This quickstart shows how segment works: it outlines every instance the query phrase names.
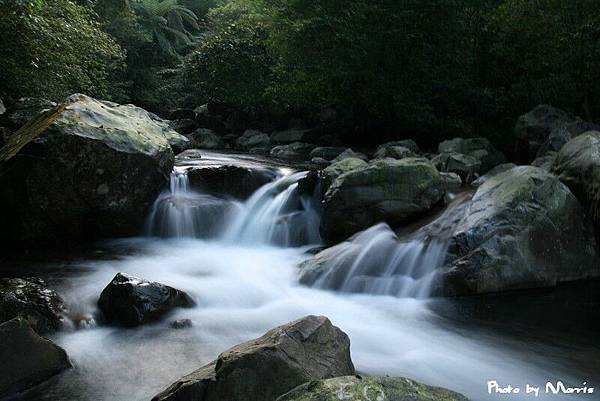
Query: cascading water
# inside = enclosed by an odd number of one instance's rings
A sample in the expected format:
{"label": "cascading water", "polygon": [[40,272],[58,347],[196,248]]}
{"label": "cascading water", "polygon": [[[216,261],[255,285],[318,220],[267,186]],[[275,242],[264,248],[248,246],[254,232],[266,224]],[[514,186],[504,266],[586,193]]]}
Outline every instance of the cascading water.
{"label": "cascading water", "polygon": [[436,269],[442,266],[446,257],[450,236],[463,215],[468,197],[463,196],[454,200],[440,216],[401,240],[386,224],[378,224],[356,235],[347,241],[321,252],[312,260],[305,262],[301,268],[301,283],[319,288],[361,293],[419,298],[427,297],[430,292],[430,285]]}

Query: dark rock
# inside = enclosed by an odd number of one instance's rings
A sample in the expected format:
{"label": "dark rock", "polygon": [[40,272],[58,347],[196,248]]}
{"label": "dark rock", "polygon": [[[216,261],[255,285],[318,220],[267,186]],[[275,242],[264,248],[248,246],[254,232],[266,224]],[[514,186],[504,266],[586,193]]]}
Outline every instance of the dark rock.
{"label": "dark rock", "polygon": [[458,174],[450,172],[441,172],[440,175],[443,181],[446,192],[456,192],[460,190],[462,186],[462,179]]}
{"label": "dark rock", "polygon": [[321,224],[321,235],[329,243],[340,241],[379,222],[386,222],[396,224],[425,212],[442,199],[445,192],[444,185],[439,173],[428,160],[421,158],[407,158],[402,160],[382,159],[370,164],[367,167],[353,170],[339,176],[328,189],[324,197]]}
{"label": "dark rock", "polygon": [[420,149],[416,142],[415,141],[411,139],[406,139],[408,140],[402,140],[384,143],[377,148],[377,151],[381,151],[386,148],[400,146],[408,149],[412,152],[416,154],[420,153]]}
{"label": "dark rock", "polygon": [[9,142],[0,151],[0,217],[3,222],[0,238],[7,242],[36,241],[36,245],[69,239],[75,241],[135,234],[142,227],[150,205],[166,183],[174,162],[173,153],[165,135],[165,127],[152,120],[145,110],[129,105],[111,107],[84,95],[73,95],[66,102],[39,116],[9,138]]}
{"label": "dark rock", "polygon": [[295,142],[288,145],[283,145],[277,146],[270,150],[270,155],[273,157],[284,160],[299,161],[304,161],[308,159],[311,151],[316,147],[312,144],[297,142]]}
{"label": "dark rock", "polygon": [[257,339],[238,345],[223,353],[216,360],[181,379],[153,398],[154,401],[176,400],[181,401],[260,401],[273,400],[297,386],[308,381],[354,374],[354,368],[350,356],[348,336],[324,317],[308,316],[301,319],[273,329]]}
{"label": "dark rock", "polygon": [[5,106],[1,98],[0,100],[0,116],[4,114],[5,114],[6,110]]}
{"label": "dark rock", "polygon": [[383,145],[377,149],[374,155],[375,160],[376,159],[390,158],[397,159],[401,159],[409,157],[416,157],[417,155],[408,148],[403,146]]}
{"label": "dark rock", "polygon": [[259,131],[253,130],[246,130],[241,137],[237,138],[236,143],[237,147],[241,149],[264,148],[270,148],[271,142],[269,136],[265,133]]}
{"label": "dark rock", "polygon": [[310,161],[312,165],[314,165],[317,169],[321,169],[325,168],[331,164],[329,161],[323,158],[319,157],[313,157]]}
{"label": "dark rock", "polygon": [[190,109],[176,109],[172,111],[171,111],[169,115],[169,120],[195,120],[196,118],[196,113],[194,110]]}
{"label": "dark rock", "polygon": [[340,147],[317,147],[310,152],[310,158],[321,158],[327,160],[331,160],[335,158],[339,155],[346,150],[346,148]]}
{"label": "dark rock", "polygon": [[537,156],[538,158],[550,153],[557,152],[568,142],[572,139],[584,133],[591,131],[600,131],[600,125],[582,120],[577,120],[572,122],[561,122],[555,125],[545,142],[541,146],[538,151]]}
{"label": "dark rock", "polygon": [[190,149],[194,147],[194,143],[184,136],[172,130],[168,130],[164,132],[166,137],[174,153],[174,154],[178,154],[186,150]]}
{"label": "dark rock", "polygon": [[174,329],[184,329],[193,327],[193,323],[191,319],[180,319],[178,320],[172,321],[169,326],[170,327]]}
{"label": "dark rock", "polygon": [[459,153],[442,153],[432,159],[432,162],[437,169],[441,172],[448,172],[457,174],[464,183],[469,183],[477,177],[481,169],[481,162],[475,157]]}
{"label": "dark rock", "polygon": [[439,295],[460,295],[495,292],[518,289],[553,286],[561,282],[600,276],[598,249],[593,229],[581,205],[565,185],[555,176],[533,166],[519,166],[490,178],[479,187],[464,217],[453,236],[449,250],[451,263],[437,270],[432,293]]}
{"label": "dark rock", "polygon": [[280,145],[291,144],[297,142],[307,142],[314,138],[311,134],[311,130],[301,129],[296,128],[293,128],[283,131],[274,132],[270,135],[270,139],[273,144],[282,144]]}
{"label": "dark rock", "polygon": [[0,324],[0,374],[0,398],[16,394],[47,380],[72,366],[65,351],[54,343],[36,334],[26,321],[19,317]]}
{"label": "dark rock", "polygon": [[358,158],[353,158],[349,157],[351,158],[346,158],[333,163],[326,167],[323,171],[323,176],[324,180],[323,185],[324,185],[323,190],[325,193],[327,190],[335,180],[336,178],[345,173],[351,171],[367,167],[368,163],[363,160]]}
{"label": "dark rock", "polygon": [[548,152],[545,154],[535,159],[531,164],[533,166],[541,168],[546,171],[550,171],[551,168],[556,158],[557,154],[556,152]]}
{"label": "dark rock", "polygon": [[102,292],[98,301],[98,305],[108,323],[132,327],[159,319],[168,312],[177,307],[190,307],[196,304],[185,292],[156,282],[151,282],[122,273],[118,273],[111,282]]}
{"label": "dark rock", "polygon": [[35,117],[40,113],[46,110],[56,107],[57,104],[47,99],[26,97],[20,99],[16,102],[10,105],[2,117],[8,127],[14,130],[16,130],[20,128]]}
{"label": "dark rock", "polygon": [[231,196],[240,199],[246,199],[262,186],[273,180],[274,174],[271,170],[231,165],[220,165],[218,166],[210,166],[189,170],[188,175],[191,187],[205,193],[207,192],[216,195],[222,195]]}
{"label": "dark rock", "polygon": [[229,111],[224,109],[222,111],[219,106],[215,106],[216,103],[210,103],[197,107],[194,111],[196,114],[196,122],[198,126],[203,128],[207,128],[219,133],[225,133],[227,129],[224,122],[227,115]]}
{"label": "dark rock", "polygon": [[428,386],[406,378],[391,377],[344,376],[328,379],[308,382],[297,387],[275,401],[337,401],[341,400],[416,401],[469,401],[462,395],[449,390],[437,387]]}
{"label": "dark rock", "polygon": [[531,162],[535,157],[539,149],[549,136],[552,131],[560,124],[573,122],[575,120],[573,116],[561,110],[548,105],[539,105],[525,114],[521,115],[517,121],[515,128],[515,135],[517,139],[515,151],[517,162],[525,164]]}
{"label": "dark rock", "polygon": [[32,328],[38,333],[43,334],[52,332],[60,329],[64,322],[64,317],[67,312],[63,299],[54,291],[47,288],[46,284],[42,279],[36,278],[20,279],[22,278],[2,278],[0,281],[0,323],[7,321],[16,317],[20,317],[27,321]]}
{"label": "dark rock", "polygon": [[181,119],[177,120],[173,120],[169,121],[170,128],[182,135],[186,135],[190,134],[198,128],[196,121],[191,119]]}
{"label": "dark rock", "polygon": [[343,152],[333,159],[332,162],[333,163],[343,160],[347,158],[355,158],[360,159],[366,161],[368,160],[368,157],[362,153],[353,151],[352,149],[348,148]]}
{"label": "dark rock", "polygon": [[192,141],[194,148],[207,149],[225,149],[225,144],[222,138],[216,135],[212,130],[204,128],[199,128],[187,136]]}
{"label": "dark rock", "polygon": [[485,138],[478,137],[476,138],[456,138],[441,142],[438,146],[438,150],[440,154],[448,153],[453,154],[457,153],[472,157],[480,162],[480,169],[476,173],[484,174],[497,165],[505,162],[506,160],[505,156],[492,145],[489,140]]}

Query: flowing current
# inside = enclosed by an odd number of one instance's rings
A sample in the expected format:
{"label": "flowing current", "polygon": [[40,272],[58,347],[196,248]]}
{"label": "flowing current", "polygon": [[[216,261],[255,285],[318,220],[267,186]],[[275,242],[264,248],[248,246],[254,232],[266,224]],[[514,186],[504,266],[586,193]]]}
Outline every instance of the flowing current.
{"label": "flowing current", "polygon": [[[428,277],[444,260],[447,234],[465,202],[459,200],[425,225],[399,234],[384,225],[375,226],[318,255],[323,258],[320,268],[305,274],[297,267],[313,255],[320,244],[318,195],[304,191],[299,184],[306,173],[282,173],[244,201],[193,191],[185,171],[178,168],[172,175],[170,188],[158,198],[145,226],[149,236],[109,242],[94,259],[47,266],[49,272],[68,271],[68,279],[53,281],[79,317],[95,315],[98,295],[117,272],[124,272],[186,290],[197,302],[195,309],[180,309],[160,322],[134,329],[97,326],[56,335],[53,339],[66,349],[76,367],[45,384],[24,399],[37,400],[147,400],[180,377],[204,365],[231,346],[263,334],[271,328],[309,314],[325,315],[350,336],[352,357],[358,373],[403,376],[459,391],[473,400],[530,400],[527,394],[504,395],[501,399],[487,394],[487,380],[524,387],[527,382],[542,385],[549,380],[562,380],[575,385],[589,379],[593,368],[579,372],[579,365],[571,362],[581,344],[571,346],[568,341],[524,341],[522,335],[497,335],[497,324],[508,316],[501,313],[489,322],[447,300],[427,299]],[[169,321],[191,318],[194,327],[183,330],[169,329]],[[534,399],[553,400],[558,397],[542,394]],[[446,317],[468,314],[468,319]],[[574,395],[557,398],[580,400]]]}

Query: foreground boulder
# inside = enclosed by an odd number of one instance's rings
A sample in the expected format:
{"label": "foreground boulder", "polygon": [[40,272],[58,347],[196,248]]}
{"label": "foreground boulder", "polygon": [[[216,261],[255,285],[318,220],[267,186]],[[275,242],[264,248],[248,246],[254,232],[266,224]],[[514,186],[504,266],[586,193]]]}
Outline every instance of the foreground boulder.
{"label": "foreground boulder", "polygon": [[574,117],[562,110],[548,105],[539,105],[530,111],[520,116],[517,121],[515,127],[515,135],[517,139],[515,153],[518,163],[529,163],[534,159],[539,149],[549,136],[554,128],[563,123],[569,123],[574,121]]}
{"label": "foreground boulder", "polygon": [[519,166],[490,178],[480,186],[473,198],[466,215],[453,236],[449,251],[453,262],[437,271],[433,293],[439,295],[459,295],[494,292],[516,289],[553,286],[560,282],[600,276],[600,263],[594,231],[584,210],[569,189],[554,176],[537,167]]}
{"label": "foreground boulder", "polygon": [[47,288],[45,282],[40,279],[31,278],[26,280],[19,278],[2,278],[0,281],[0,323],[18,317],[24,319],[36,332],[41,334],[48,333],[58,330],[63,325],[66,309],[62,298],[54,291]]}
{"label": "foreground boulder", "polygon": [[83,95],[74,95],[57,107],[40,115],[11,136],[0,152],[0,218],[3,222],[0,238],[7,241],[36,241],[36,246],[45,241],[50,242],[67,239],[78,241],[82,240],[135,234],[142,226],[149,206],[165,184],[173,166],[173,153],[165,134],[165,127],[152,120],[146,111],[131,105],[110,105]]}
{"label": "foreground boulder", "polygon": [[72,366],[65,351],[54,343],[36,334],[26,321],[20,318],[16,318],[0,324],[0,374],[0,398],[16,394],[36,385],[65,370]]}
{"label": "foreground boulder", "polygon": [[271,330],[261,337],[236,346],[221,354],[216,360],[179,380],[153,399],[155,401],[175,400],[180,401],[266,401],[273,400],[301,384],[310,381],[354,374],[354,368],[350,356],[350,342],[348,336],[332,324],[325,316],[308,316],[302,319],[283,325]]}
{"label": "foreground boulder", "polygon": [[363,168],[352,170],[339,176],[328,189],[324,197],[321,224],[321,235],[329,243],[340,241],[379,222],[387,222],[395,225],[429,210],[442,199],[445,192],[444,183],[438,171],[428,160],[421,158],[406,158],[401,160],[385,159],[376,161]]}
{"label": "foreground boulder", "polygon": [[136,326],[159,319],[168,312],[177,307],[190,307],[195,305],[191,297],[182,291],[156,282],[152,282],[122,273],[118,273],[107,287],[101,293],[98,305],[108,323],[126,326]]}
{"label": "foreground boulder", "polygon": [[327,401],[354,400],[425,401],[467,401],[466,397],[452,391],[441,388],[428,386],[406,378],[355,376],[344,376],[334,378],[309,382],[299,386],[276,400],[279,401]]}
{"label": "foreground boulder", "polygon": [[550,171],[558,176],[560,180],[568,186],[573,193],[586,208],[596,227],[600,231],[600,132],[596,131],[583,134],[573,139],[563,146],[554,159],[551,166]]}

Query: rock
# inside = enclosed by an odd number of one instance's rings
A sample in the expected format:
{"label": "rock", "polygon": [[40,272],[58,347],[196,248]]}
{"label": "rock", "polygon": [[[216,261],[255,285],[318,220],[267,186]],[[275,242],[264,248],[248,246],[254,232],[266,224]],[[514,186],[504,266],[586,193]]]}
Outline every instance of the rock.
{"label": "rock", "polygon": [[359,401],[364,400],[383,401],[387,400],[394,401],[469,401],[462,395],[449,390],[437,387],[428,386],[406,378],[390,377],[348,376],[339,377],[309,382],[301,385],[276,400],[277,401],[325,401],[354,400]]}
{"label": "rock", "polygon": [[358,169],[366,167],[368,164],[364,160],[356,158],[346,158],[331,164],[323,170],[324,186],[323,191],[326,191],[336,178],[344,173]]}
{"label": "rock", "polygon": [[332,162],[333,163],[343,160],[347,158],[357,158],[366,161],[368,160],[368,157],[362,153],[358,152],[354,152],[352,149],[348,148],[343,152],[333,159]]}
{"label": "rock", "polygon": [[194,110],[190,109],[175,109],[170,112],[169,116],[169,120],[195,120],[196,118],[196,113]]}
{"label": "rock", "polygon": [[2,278],[0,281],[0,323],[18,317],[23,318],[37,333],[41,334],[50,333],[60,329],[63,325],[64,321],[64,316],[67,312],[63,299],[54,291],[47,288],[46,283],[41,279],[37,278],[20,279],[22,278]]}
{"label": "rock", "polygon": [[374,154],[374,158],[378,159],[389,158],[397,159],[401,159],[409,157],[416,157],[417,155],[407,148],[403,146],[386,146],[384,147],[380,146]]}
{"label": "rock", "polygon": [[170,327],[174,329],[184,329],[193,327],[193,323],[191,319],[180,319],[178,320],[172,321],[169,326]]}
{"label": "rock", "polygon": [[262,155],[266,156],[269,155],[271,149],[269,148],[271,147],[253,147],[248,150],[249,155],[250,154],[258,155]]}
{"label": "rock", "polygon": [[436,295],[462,295],[495,292],[518,289],[553,286],[560,282],[582,279],[600,275],[598,249],[593,229],[583,209],[575,197],[557,177],[536,167],[528,166],[519,166],[490,178],[480,186],[474,196],[465,216],[451,239],[449,263],[436,271],[432,292]]}
{"label": "rock", "polygon": [[566,184],[581,203],[587,210],[597,229],[600,230],[600,132],[595,131],[583,134],[573,139],[561,148],[552,164],[550,171],[558,176],[561,181]]}
{"label": "rock", "polygon": [[441,172],[440,175],[443,181],[446,192],[456,192],[460,190],[462,186],[462,180],[458,174],[450,172]]}
{"label": "rock", "polygon": [[515,153],[517,158],[517,162],[525,164],[531,162],[535,157],[539,149],[549,136],[553,129],[563,123],[569,123],[575,121],[574,117],[563,111],[548,105],[539,105],[527,113],[519,117],[515,126],[515,135],[517,139]]}
{"label": "rock", "polygon": [[432,162],[440,172],[449,172],[457,174],[466,183],[470,183],[478,175],[481,168],[481,162],[475,157],[459,153],[442,153],[432,159]]}
{"label": "rock", "polygon": [[342,240],[379,222],[385,222],[396,224],[425,212],[442,199],[445,192],[444,185],[439,173],[428,160],[421,158],[408,158],[400,160],[385,159],[374,162],[363,168],[350,171],[339,176],[328,189],[324,197],[321,224],[321,236],[329,243]]}
{"label": "rock", "polygon": [[195,305],[191,297],[182,291],[156,282],[151,282],[123,273],[118,273],[102,292],[98,301],[98,305],[108,323],[132,327],[157,320],[176,307],[190,307]]}
{"label": "rock", "polygon": [[493,168],[484,175],[480,177],[471,183],[471,187],[478,187],[482,185],[486,181],[492,177],[496,175],[509,170],[517,166],[513,163],[503,163]]}
{"label": "rock", "polygon": [[220,196],[224,195],[234,197],[240,199],[246,199],[251,195],[259,188],[271,181],[274,177],[273,172],[269,170],[232,165],[219,165],[189,170],[188,175],[191,187],[202,192],[209,193]]}
{"label": "rock", "polygon": [[14,130],[16,130],[20,128],[35,117],[40,113],[46,110],[56,107],[57,104],[47,99],[26,97],[20,99],[8,108],[2,117],[8,127]]}
{"label": "rock", "polygon": [[0,127],[0,147],[1,149],[8,140],[12,133],[12,132],[9,128],[5,127]]}
{"label": "rock", "polygon": [[310,153],[315,147],[315,145],[306,143],[299,142],[295,142],[288,145],[283,145],[277,146],[270,150],[270,155],[273,157],[284,160],[303,161],[308,159]]}
{"label": "rock", "polygon": [[193,148],[194,143],[186,137],[172,130],[166,130],[165,135],[170,146],[175,154],[178,154],[186,150]]}
{"label": "rock", "polygon": [[67,239],[76,241],[136,234],[143,225],[148,209],[167,181],[174,162],[173,153],[165,135],[165,128],[151,119],[145,110],[129,105],[111,107],[79,93],[68,98],[66,102],[39,116],[9,138],[9,142],[0,151],[0,218],[3,222],[0,239],[7,242],[36,241],[36,246]]}
{"label": "rock", "polygon": [[542,144],[537,153],[537,157],[539,158],[549,153],[557,152],[568,142],[573,138],[590,131],[600,131],[600,125],[578,119],[572,122],[561,122],[555,125],[545,142]]}
{"label": "rock", "polygon": [[481,166],[477,173],[484,174],[497,165],[505,162],[505,156],[492,145],[489,140],[485,138],[478,137],[476,138],[456,138],[441,142],[438,146],[438,150],[440,154],[449,153],[449,154],[458,153],[472,157],[478,160]]}
{"label": "rock", "polygon": [[259,131],[253,130],[246,130],[241,137],[237,138],[236,142],[236,146],[241,149],[262,148],[266,148],[270,147],[271,143],[269,136],[265,133]]}
{"label": "rock", "polygon": [[204,128],[199,128],[192,133],[187,136],[193,143],[194,147],[202,149],[225,149],[225,144],[222,138],[218,136],[211,130]]}
{"label": "rock", "polygon": [[47,380],[72,366],[65,351],[54,343],[36,334],[26,321],[19,317],[0,324],[0,361],[0,398],[16,394]]}
{"label": "rock", "polygon": [[168,123],[171,129],[183,135],[187,135],[191,133],[198,128],[196,121],[192,119],[180,119],[176,120],[172,120]]}
{"label": "rock", "polygon": [[223,353],[216,360],[181,379],[153,398],[154,401],[176,400],[181,401],[262,401],[273,400],[306,381],[354,374],[354,368],[350,356],[348,336],[324,317],[308,316],[271,330],[260,338],[238,345]]}
{"label": "rock", "polygon": [[290,144],[296,142],[306,142],[312,139],[311,131],[304,129],[293,128],[286,130],[282,131],[274,132],[270,135],[270,139],[272,143],[277,144]]}
{"label": "rock", "polygon": [[384,143],[377,148],[376,152],[380,151],[386,148],[395,147],[400,146],[408,149],[412,152],[416,154],[420,153],[420,149],[419,147],[415,141],[411,139],[406,139],[408,140],[403,140]]}
{"label": "rock", "polygon": [[0,100],[0,116],[4,114],[5,114],[6,110],[5,106],[1,98]]}
{"label": "rock", "polygon": [[223,133],[227,130],[224,122],[229,112],[228,108],[222,104],[213,102],[198,107],[194,109],[196,116],[196,122],[199,127],[207,128],[219,133]]}
{"label": "rock", "polygon": [[323,158],[319,157],[313,157],[310,162],[315,166],[317,167],[315,168],[322,169],[328,167],[331,163],[327,160]]}
{"label": "rock", "polygon": [[557,153],[555,152],[548,152],[543,156],[541,156],[535,159],[531,164],[533,166],[538,167],[544,169],[542,170],[550,171],[551,168],[553,163],[556,158]]}
{"label": "rock", "polygon": [[340,147],[333,147],[330,146],[326,147],[318,147],[312,150],[310,154],[310,158],[321,158],[327,160],[331,160],[335,158],[339,155],[346,150],[346,148]]}

